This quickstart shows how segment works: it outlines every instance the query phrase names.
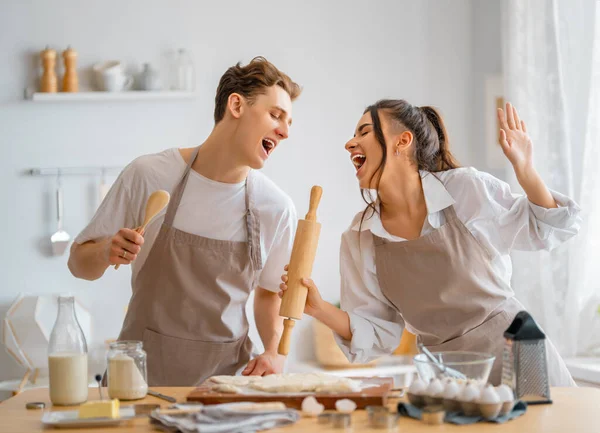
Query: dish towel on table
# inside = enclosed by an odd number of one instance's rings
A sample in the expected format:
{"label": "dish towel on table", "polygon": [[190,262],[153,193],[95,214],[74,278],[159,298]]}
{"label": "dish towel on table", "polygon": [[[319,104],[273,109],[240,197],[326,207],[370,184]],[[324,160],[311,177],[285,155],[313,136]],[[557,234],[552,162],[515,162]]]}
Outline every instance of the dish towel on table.
{"label": "dish towel on table", "polygon": [[201,407],[201,411],[185,414],[162,414],[158,411],[154,411],[150,416],[151,424],[166,431],[189,433],[251,433],[283,426],[297,422],[300,416],[296,410],[290,409],[279,410],[247,411],[237,410],[236,406],[247,403],[230,403],[210,406],[178,404],[173,407],[180,409],[196,408]]}
{"label": "dish towel on table", "polygon": [[[482,421],[498,423],[503,423],[523,415],[526,411],[527,407],[526,403],[519,401],[513,408],[511,412],[503,416],[499,416],[491,420],[487,420],[481,416],[467,416],[460,412],[447,412],[444,421],[450,423],[462,425],[467,424],[471,424]],[[408,403],[398,403],[398,413],[403,416],[407,416],[416,419],[421,419],[422,410]]]}

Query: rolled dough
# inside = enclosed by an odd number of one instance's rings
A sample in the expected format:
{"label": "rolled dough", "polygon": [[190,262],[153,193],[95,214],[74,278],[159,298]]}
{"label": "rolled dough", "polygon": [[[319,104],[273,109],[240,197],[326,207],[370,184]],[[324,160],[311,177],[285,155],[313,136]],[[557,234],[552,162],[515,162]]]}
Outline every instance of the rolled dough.
{"label": "rolled dough", "polygon": [[321,373],[290,373],[288,374],[279,374],[264,376],[214,376],[210,380],[219,385],[228,385],[233,388],[218,388],[221,389],[228,389],[231,391],[219,391],[224,392],[239,393],[242,391],[233,391],[234,388],[244,387],[254,389],[262,392],[275,393],[328,392],[357,392],[361,390],[361,385],[360,381],[350,379]]}
{"label": "rolled dough", "polygon": [[234,385],[228,384],[218,384],[211,387],[211,390],[216,392],[234,394],[239,394],[243,391],[239,387]]}
{"label": "rolled dough", "polygon": [[218,384],[222,384],[238,386],[246,386],[252,382],[260,380],[260,376],[235,376],[222,375],[218,376],[214,376],[209,379]]}

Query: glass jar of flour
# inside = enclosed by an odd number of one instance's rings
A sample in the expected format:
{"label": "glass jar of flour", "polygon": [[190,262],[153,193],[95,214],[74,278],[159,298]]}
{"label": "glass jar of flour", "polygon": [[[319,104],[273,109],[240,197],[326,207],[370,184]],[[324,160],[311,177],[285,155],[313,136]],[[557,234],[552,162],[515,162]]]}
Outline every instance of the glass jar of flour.
{"label": "glass jar of flour", "polygon": [[147,358],[146,353],[142,348],[142,341],[118,341],[110,344],[109,350],[107,354],[107,371],[108,393],[110,398],[116,398],[120,400],[134,400],[144,398],[147,394],[148,389],[147,380]]}

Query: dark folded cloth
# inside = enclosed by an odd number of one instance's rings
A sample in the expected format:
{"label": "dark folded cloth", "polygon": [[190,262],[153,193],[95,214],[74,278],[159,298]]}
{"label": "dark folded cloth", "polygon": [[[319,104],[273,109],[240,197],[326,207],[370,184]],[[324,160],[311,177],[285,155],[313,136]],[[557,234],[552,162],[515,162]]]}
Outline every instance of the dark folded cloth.
{"label": "dark folded cloth", "polygon": [[[521,401],[519,401],[508,414],[494,418],[495,419],[487,420],[480,416],[467,416],[460,412],[447,412],[444,419],[445,422],[462,425],[467,424],[471,424],[482,421],[498,423],[503,423],[523,415],[527,409],[527,404]],[[422,410],[408,403],[398,403],[398,413],[403,416],[407,416],[416,419],[421,420]]]}

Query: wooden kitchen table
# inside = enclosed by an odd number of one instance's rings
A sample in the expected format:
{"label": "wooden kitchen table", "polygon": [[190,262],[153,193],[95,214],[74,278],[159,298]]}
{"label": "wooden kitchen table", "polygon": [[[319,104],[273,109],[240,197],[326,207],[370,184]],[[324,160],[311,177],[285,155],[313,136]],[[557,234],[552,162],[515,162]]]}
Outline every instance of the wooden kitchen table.
{"label": "wooden kitchen table", "polygon": [[[398,433],[439,432],[454,431],[460,433],[488,431],[498,433],[509,432],[528,433],[541,432],[582,433],[600,432],[600,389],[592,388],[553,388],[551,392],[554,404],[550,405],[530,406],[526,414],[505,424],[479,423],[467,426],[458,426],[447,424],[440,426],[430,426],[416,420],[401,418],[397,429]],[[41,410],[26,410],[25,402],[40,401],[46,402],[47,408],[51,407],[47,388],[29,390],[0,403],[0,432],[23,433],[48,432],[41,425]],[[289,433],[312,432],[312,433],[327,432],[337,433],[344,430],[318,424],[314,418],[303,418],[293,425],[278,429],[269,432]],[[147,419],[136,419],[131,424],[115,427],[86,429],[94,433],[156,432],[149,424]],[[366,412],[361,410],[354,413],[352,423],[354,432],[380,433],[387,431],[382,429],[369,429]],[[194,388],[180,387],[158,387],[153,389],[164,394],[174,396],[180,402],[184,402],[186,395]],[[170,403],[148,395],[145,399],[136,401],[136,403],[158,403],[167,407]],[[98,390],[90,387],[90,400],[98,399]],[[57,430],[57,432],[82,431],[73,429]],[[390,407],[394,407],[395,402],[390,402]]]}

